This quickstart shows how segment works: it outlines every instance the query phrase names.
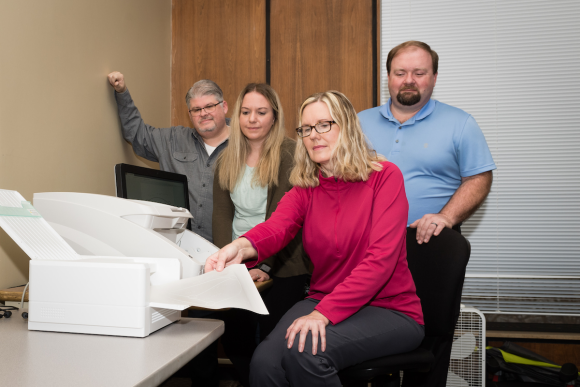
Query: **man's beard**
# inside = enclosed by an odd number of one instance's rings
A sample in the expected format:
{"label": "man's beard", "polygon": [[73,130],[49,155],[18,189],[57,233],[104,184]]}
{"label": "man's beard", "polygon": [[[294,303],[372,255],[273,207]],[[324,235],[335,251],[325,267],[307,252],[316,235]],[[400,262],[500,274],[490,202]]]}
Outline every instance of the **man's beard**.
{"label": "man's beard", "polygon": [[213,126],[202,129],[200,128],[196,128],[196,129],[198,132],[199,133],[211,132],[215,130],[217,127],[215,120],[212,119]]}
{"label": "man's beard", "polygon": [[[403,105],[406,106],[411,106],[416,104],[420,102],[421,98],[421,95],[418,89],[414,88],[408,88],[399,91],[396,97],[398,102]],[[410,91],[414,91],[417,93],[408,92]]]}

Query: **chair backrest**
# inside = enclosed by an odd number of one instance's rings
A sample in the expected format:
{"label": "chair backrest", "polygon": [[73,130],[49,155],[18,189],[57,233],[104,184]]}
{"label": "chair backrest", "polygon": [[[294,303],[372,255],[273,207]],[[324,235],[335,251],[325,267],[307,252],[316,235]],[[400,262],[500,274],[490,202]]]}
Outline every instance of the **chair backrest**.
{"label": "chair backrest", "polygon": [[433,236],[428,243],[419,245],[416,240],[416,229],[408,228],[406,241],[408,263],[417,288],[417,293],[421,301],[425,323],[426,337],[432,337],[453,334],[459,313],[463,285],[466,267],[469,260],[471,249],[469,242],[459,232],[446,228],[437,237]]}

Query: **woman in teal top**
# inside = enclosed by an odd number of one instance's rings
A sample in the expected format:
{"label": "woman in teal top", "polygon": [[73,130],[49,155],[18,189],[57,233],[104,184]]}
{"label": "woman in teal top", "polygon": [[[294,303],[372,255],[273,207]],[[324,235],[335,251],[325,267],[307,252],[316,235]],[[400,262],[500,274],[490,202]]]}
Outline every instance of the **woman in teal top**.
{"label": "woman in teal top", "polygon": [[[241,92],[234,107],[230,124],[229,146],[221,153],[216,163],[213,191],[213,208],[212,231],[214,244],[221,248],[270,217],[284,194],[292,188],[288,180],[293,164],[293,158],[296,142],[285,136],[283,111],[277,94],[268,84],[249,84]],[[241,383],[248,387],[250,360],[257,345],[256,334],[258,324],[260,341],[267,336],[287,310],[304,297],[309,278],[309,259],[303,251],[300,233],[280,252],[264,261],[260,267],[249,271],[254,281],[263,281],[273,278],[273,285],[261,293],[270,314],[266,316],[257,315],[243,310],[232,309],[223,316],[227,326],[222,341],[226,353],[236,368]]]}
{"label": "woman in teal top", "polygon": [[246,165],[244,173],[236,186],[230,196],[235,208],[234,217],[232,225],[232,240],[236,239],[243,235],[256,225],[265,221],[267,196],[267,187],[258,186],[252,182],[254,174],[255,168]]}

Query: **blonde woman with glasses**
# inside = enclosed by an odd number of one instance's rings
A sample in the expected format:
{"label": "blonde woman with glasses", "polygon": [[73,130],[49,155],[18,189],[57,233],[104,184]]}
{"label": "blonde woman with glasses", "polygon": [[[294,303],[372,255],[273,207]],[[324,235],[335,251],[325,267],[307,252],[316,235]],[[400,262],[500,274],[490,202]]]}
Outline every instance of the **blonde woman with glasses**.
{"label": "blonde woman with glasses", "polygon": [[402,175],[397,167],[369,149],[353,106],[344,95],[336,90],[313,95],[305,100],[299,111],[300,126],[297,130],[300,140],[295,151],[295,165],[289,180],[295,187],[286,194],[271,217],[213,255],[206,262],[206,271],[221,270],[228,265],[244,262],[248,267],[252,267],[285,246],[295,235],[302,231],[304,247],[314,266],[308,298],[299,302],[286,313],[271,333],[257,348],[252,360],[250,380],[252,387],[269,386],[341,386],[337,373],[341,369],[372,358],[410,351],[418,347],[424,336],[423,318],[421,306],[407,262],[405,242],[408,207]]}
{"label": "blonde woman with glasses", "polygon": [[[289,179],[296,142],[285,135],[283,110],[277,94],[268,84],[251,84],[246,86],[240,94],[234,107],[230,127],[229,145],[220,155],[217,161],[213,189],[213,216],[212,227],[214,244],[220,247],[227,245],[270,217],[284,194],[292,188]],[[305,288],[309,280],[309,261],[302,248],[301,235],[297,234],[283,248],[267,257],[259,266],[250,270],[250,274],[255,281],[263,281],[273,278],[273,285],[261,294],[270,314],[266,316],[259,316],[243,310],[232,310],[223,314],[227,326],[222,341],[226,353],[234,365],[240,382],[245,386],[249,387],[249,364],[257,344],[256,333],[258,325],[260,339],[266,338],[285,312],[305,297]]]}

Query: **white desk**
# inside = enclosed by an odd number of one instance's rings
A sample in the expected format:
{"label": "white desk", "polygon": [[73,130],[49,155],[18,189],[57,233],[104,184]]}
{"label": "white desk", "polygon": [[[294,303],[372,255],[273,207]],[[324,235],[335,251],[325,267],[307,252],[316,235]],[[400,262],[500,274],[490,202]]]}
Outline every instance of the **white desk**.
{"label": "white desk", "polygon": [[18,311],[14,311],[12,318],[0,318],[0,385],[17,387],[24,386],[60,386],[157,386],[224,333],[224,323],[218,320],[185,318],[162,329],[145,338],[138,338],[32,331],[27,330],[27,320],[23,319]]}

